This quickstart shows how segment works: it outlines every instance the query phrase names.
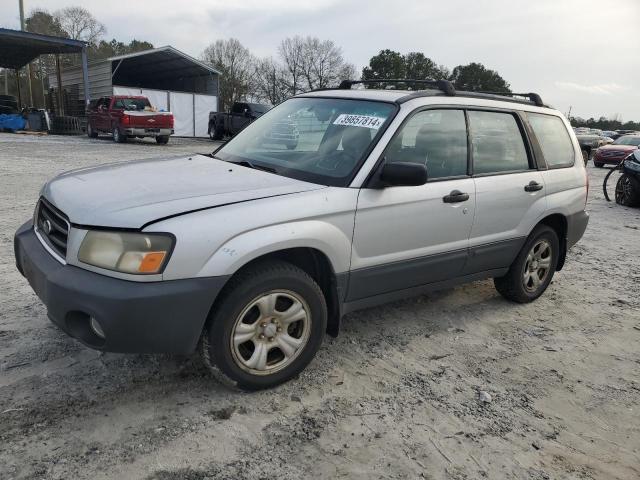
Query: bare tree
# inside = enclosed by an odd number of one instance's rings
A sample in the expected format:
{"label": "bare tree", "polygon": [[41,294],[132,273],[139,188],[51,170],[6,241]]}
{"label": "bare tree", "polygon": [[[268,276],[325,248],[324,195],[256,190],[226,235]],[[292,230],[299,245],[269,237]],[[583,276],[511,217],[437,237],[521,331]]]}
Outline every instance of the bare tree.
{"label": "bare tree", "polygon": [[218,40],[208,46],[204,51],[201,57],[204,62],[209,64],[221,72],[219,92],[220,107],[223,111],[230,109],[234,102],[244,98],[250,93],[255,60],[253,56],[248,49],[243,46],[237,39],[231,39],[227,40]]}
{"label": "bare tree", "polygon": [[316,37],[303,37],[296,36],[282,41],[278,51],[288,76],[286,80],[291,96],[302,91],[328,87],[337,84],[342,79],[355,77],[355,67],[344,60],[341,49],[332,40],[321,40]]}
{"label": "bare tree", "polygon": [[293,96],[299,93],[303,90],[301,85],[303,76],[305,48],[303,38],[299,36],[284,39],[280,44],[278,48],[278,53],[282,62],[287,75],[284,81],[289,91],[289,95]]}
{"label": "bare tree", "polygon": [[106,32],[105,26],[94,17],[89,11],[82,7],[75,6],[73,7],[67,7],[59,10],[54,13],[54,18],[70,38],[87,42],[92,45],[96,45],[100,39]]}
{"label": "bare tree", "polygon": [[271,57],[266,57],[255,62],[253,80],[251,85],[252,89],[252,96],[259,101],[264,101],[276,105],[287,99],[289,95],[288,84],[286,80],[287,73],[283,67],[275,60]]}

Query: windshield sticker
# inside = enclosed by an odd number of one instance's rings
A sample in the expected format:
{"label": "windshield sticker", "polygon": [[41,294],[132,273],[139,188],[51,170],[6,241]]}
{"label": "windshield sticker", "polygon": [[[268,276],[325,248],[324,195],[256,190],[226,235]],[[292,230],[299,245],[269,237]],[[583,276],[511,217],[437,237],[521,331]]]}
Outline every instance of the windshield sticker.
{"label": "windshield sticker", "polygon": [[381,117],[369,116],[365,115],[345,114],[340,114],[333,123],[335,125],[354,126],[368,128],[377,130],[381,127],[385,120],[385,118]]}

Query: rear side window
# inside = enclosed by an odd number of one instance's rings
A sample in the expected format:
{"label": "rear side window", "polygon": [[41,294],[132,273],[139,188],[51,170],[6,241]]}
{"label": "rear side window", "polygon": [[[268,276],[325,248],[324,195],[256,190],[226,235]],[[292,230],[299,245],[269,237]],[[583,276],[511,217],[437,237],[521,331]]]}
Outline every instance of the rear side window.
{"label": "rear side window", "polygon": [[549,168],[555,168],[570,167],[574,165],[575,155],[574,148],[564,123],[562,119],[556,116],[533,113],[526,113],[528,120],[537,138],[543,153],[544,157]]}
{"label": "rear side window", "polygon": [[497,112],[470,111],[468,112],[473,153],[473,168],[474,174],[484,174],[526,170],[530,168],[528,157],[520,128],[513,114]]}

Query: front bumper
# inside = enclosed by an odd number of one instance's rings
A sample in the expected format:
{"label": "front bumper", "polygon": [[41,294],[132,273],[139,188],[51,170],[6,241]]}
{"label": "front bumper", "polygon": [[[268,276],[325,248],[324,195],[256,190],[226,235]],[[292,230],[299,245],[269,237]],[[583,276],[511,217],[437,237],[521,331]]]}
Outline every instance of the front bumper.
{"label": "front bumper", "polygon": [[[32,222],[27,222],[15,233],[14,246],[17,267],[47,308],[50,320],[68,334],[90,347],[104,351],[138,353],[192,353],[196,347],[211,306],[229,277],[213,277],[155,282],[134,282],[113,278],[61,263],[52,257],[44,248],[34,233]],[[88,323],[91,316],[98,321],[104,333],[104,340],[95,334]]]}
{"label": "front bumper", "polygon": [[141,136],[145,137],[168,136],[174,134],[174,129],[162,128],[126,128],[122,131],[128,136]]}

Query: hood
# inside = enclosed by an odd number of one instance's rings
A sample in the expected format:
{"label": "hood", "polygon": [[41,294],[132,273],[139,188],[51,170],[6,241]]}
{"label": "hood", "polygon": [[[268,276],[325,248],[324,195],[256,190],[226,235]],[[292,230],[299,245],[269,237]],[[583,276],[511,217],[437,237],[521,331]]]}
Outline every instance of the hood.
{"label": "hood", "polygon": [[629,152],[630,152],[635,150],[639,148],[636,146],[630,145],[608,144],[610,145],[606,145],[599,148],[600,151],[612,151],[610,150]]}
{"label": "hood", "polygon": [[119,163],[71,171],[54,178],[43,187],[42,195],[55,206],[67,215],[71,223],[82,225],[127,228],[138,228],[159,219],[191,211],[251,200],[324,188],[323,186],[305,182],[225,162],[200,155],[194,155],[189,157],[147,160]]}

